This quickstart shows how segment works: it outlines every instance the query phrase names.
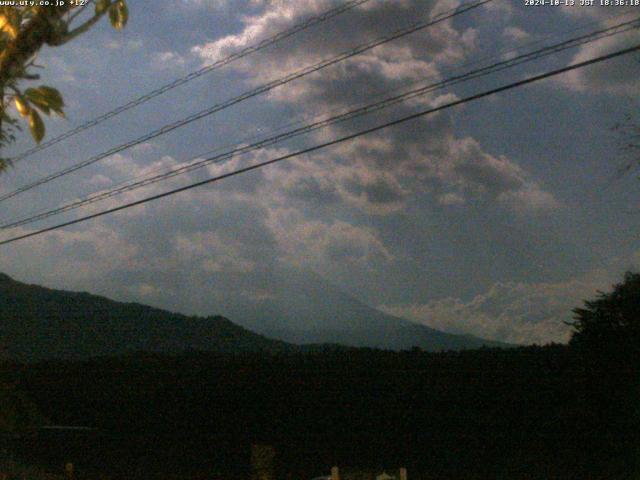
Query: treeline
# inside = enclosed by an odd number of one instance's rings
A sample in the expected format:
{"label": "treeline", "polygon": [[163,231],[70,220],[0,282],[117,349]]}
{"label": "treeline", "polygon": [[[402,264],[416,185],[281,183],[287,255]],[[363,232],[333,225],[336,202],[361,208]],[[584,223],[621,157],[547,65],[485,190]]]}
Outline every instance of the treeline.
{"label": "treeline", "polygon": [[321,353],[265,356],[261,355],[229,356],[194,352],[179,356],[143,354],[78,362],[51,361],[21,367],[20,387],[39,405],[44,415],[57,424],[91,425],[104,430],[122,432],[173,432],[182,428],[235,435],[250,431],[258,437],[272,438],[296,432],[330,437],[335,434],[376,431],[407,431],[418,433],[441,424],[447,427],[508,428],[511,415],[518,416],[529,428],[553,430],[572,417],[585,415],[585,388],[583,364],[564,346],[504,350],[492,349],[434,354],[420,351],[398,352],[358,349]]}
{"label": "treeline", "polygon": [[333,465],[360,470],[408,468],[412,479],[640,479],[640,274],[627,273],[622,282],[574,311],[574,331],[569,345],[429,353],[416,349],[400,352],[330,347],[305,352],[289,351],[237,355],[191,351],[182,355],[140,354],[81,361],[48,361],[35,364],[5,364],[9,377],[3,382],[28,395],[51,424],[91,426],[95,429],[80,435],[61,435],[59,431],[33,430],[11,444],[32,461],[58,465],[70,460],[91,478],[249,479],[249,444],[270,444],[278,451],[278,479],[303,480],[326,472]]}
{"label": "treeline", "polygon": [[[97,428],[97,434],[74,453],[68,449],[59,455],[74,456],[90,470],[101,468],[124,475],[123,463],[142,472],[176,470],[199,477],[217,471],[230,475],[245,472],[240,466],[251,443],[273,444],[278,449],[282,476],[300,478],[325,472],[331,465],[395,467],[406,465],[415,477],[438,478],[631,478],[637,472],[638,420],[629,407],[639,401],[627,375],[612,371],[604,383],[580,350],[562,345],[552,346],[432,353],[419,350],[395,352],[366,349],[349,349],[300,354],[234,356],[193,352],[178,356],[140,354],[78,362],[52,361],[29,365],[14,365],[14,377],[53,425],[86,425]],[[51,437],[39,446],[56,462]],[[232,473],[224,470],[230,459],[236,459]],[[37,441],[32,438],[30,452],[37,452]],[[611,403],[603,410],[602,399],[608,397]]]}

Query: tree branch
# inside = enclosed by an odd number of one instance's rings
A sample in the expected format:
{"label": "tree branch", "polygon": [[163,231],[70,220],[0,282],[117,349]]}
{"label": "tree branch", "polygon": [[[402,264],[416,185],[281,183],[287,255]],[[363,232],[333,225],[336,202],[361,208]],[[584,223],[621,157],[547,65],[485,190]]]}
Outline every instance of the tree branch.
{"label": "tree branch", "polygon": [[20,77],[24,72],[24,66],[30,58],[34,56],[42,46],[52,40],[55,34],[53,24],[57,21],[71,8],[70,5],[56,7],[47,7],[38,11],[27,25],[21,30],[16,38],[7,45],[3,54],[0,58],[0,89],[11,80]]}
{"label": "tree branch", "polygon": [[59,46],[64,44],[68,42],[78,36],[87,31],[101,19],[105,15],[108,10],[108,8],[99,13],[95,15],[84,23],[73,30],[65,34],[52,39],[47,43],[51,46]]}
{"label": "tree branch", "polygon": [[76,12],[69,15],[68,19],[67,24],[70,25],[76,17],[84,12],[88,6],[90,6],[93,2],[93,0],[89,0],[88,2],[79,8]]}

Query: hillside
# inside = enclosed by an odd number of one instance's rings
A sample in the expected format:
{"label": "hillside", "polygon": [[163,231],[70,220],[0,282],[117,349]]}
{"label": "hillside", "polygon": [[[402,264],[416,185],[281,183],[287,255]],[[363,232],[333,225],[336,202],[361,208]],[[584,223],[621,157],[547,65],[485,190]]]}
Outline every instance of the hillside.
{"label": "hillside", "polygon": [[222,353],[231,352],[269,352],[286,351],[296,348],[281,341],[271,340],[247,330],[220,316],[203,318],[178,314],[134,303],[122,303],[91,294],[55,290],[18,282],[0,273],[0,350],[4,357],[30,361],[50,358],[73,359],[140,351],[175,353],[187,350],[203,350]]}
{"label": "hillside", "polygon": [[[53,358],[77,359],[142,351],[150,352],[173,353],[195,350],[223,353],[269,353],[324,349],[328,343],[349,346],[401,350],[416,346],[429,351],[454,350],[504,345],[470,336],[449,334],[382,313],[360,302],[320,279],[311,287],[299,288],[293,275],[283,287],[282,298],[287,298],[289,302],[265,303],[258,308],[233,312],[232,316],[241,326],[221,316],[205,317],[189,316],[135,303],[124,303],[88,293],[57,290],[21,283],[4,274],[0,274],[0,351],[5,358],[30,361]],[[306,344],[300,347],[291,343]]]}

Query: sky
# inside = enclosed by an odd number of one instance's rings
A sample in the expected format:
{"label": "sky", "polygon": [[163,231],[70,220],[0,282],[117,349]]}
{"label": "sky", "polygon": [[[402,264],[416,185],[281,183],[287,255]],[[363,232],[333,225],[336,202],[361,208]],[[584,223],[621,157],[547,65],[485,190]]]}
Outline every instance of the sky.
{"label": "sky", "polygon": [[[190,314],[209,315],[256,308],[278,295],[288,301],[277,285],[289,269],[308,273],[308,283],[320,276],[371,307],[446,331],[523,344],[567,341],[572,309],[622,278],[624,271],[640,269],[640,181],[636,171],[620,176],[619,169],[634,158],[620,148],[625,141],[613,128],[630,114],[639,124],[640,55],[634,54],[453,108],[261,169],[94,220],[0,247],[0,270],[21,281],[65,289],[85,291]],[[2,221],[36,213],[136,177],[171,168],[214,149],[248,143],[321,116],[345,111],[429,80],[439,80],[526,51],[640,15],[638,7],[527,6],[521,1],[495,0],[486,5],[354,57],[120,153],[3,202]],[[42,81],[59,88],[65,98],[67,118],[47,121],[47,139],[150,91],[337,5],[333,0],[129,0],[130,22],[122,32],[113,31],[105,21],[69,45],[41,50]],[[297,70],[459,5],[455,0],[370,0],[361,6],[188,83],[119,116],[19,162],[0,178],[1,194]],[[69,213],[3,233],[4,238],[71,219],[304,148],[507,83],[637,43],[640,36],[636,31],[594,42],[505,72],[434,92],[352,122],[346,122]],[[16,154],[34,145],[25,133],[4,155]]]}

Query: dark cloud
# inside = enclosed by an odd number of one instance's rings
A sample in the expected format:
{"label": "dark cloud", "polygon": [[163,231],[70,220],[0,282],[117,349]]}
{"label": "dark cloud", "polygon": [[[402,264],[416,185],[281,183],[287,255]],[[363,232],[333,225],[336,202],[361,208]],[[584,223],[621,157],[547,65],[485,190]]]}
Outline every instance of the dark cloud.
{"label": "dark cloud", "polygon": [[[512,160],[487,154],[476,141],[456,138],[447,114],[415,121],[412,125],[372,135],[352,145],[345,145],[323,156],[324,172],[315,172],[342,193],[343,200],[373,213],[381,213],[379,203],[394,203],[394,208],[386,209],[387,213],[395,212],[407,192],[444,186],[460,199],[469,191],[485,193],[491,198],[498,198],[501,194],[512,193],[511,199],[521,198],[542,190]],[[450,20],[383,46],[272,92],[269,98],[276,102],[295,105],[309,112],[325,112],[356,105],[418,79],[439,78],[440,68],[460,60],[474,49],[475,36],[473,28],[455,28]],[[317,32],[299,36],[295,40],[236,67],[257,84],[323,58],[329,57],[365,41],[451,7],[451,2],[435,2],[429,5],[417,1],[373,2],[355,13],[339,19],[328,28],[320,43]],[[295,23],[305,16],[327,7],[331,2],[300,1],[295,4],[278,3],[266,4],[262,13],[248,18],[241,33],[193,49],[207,61],[225,54],[230,49],[246,45],[254,35],[272,33]],[[412,112],[419,104],[412,103],[397,107],[370,120],[336,126],[322,136],[337,135]],[[309,180],[309,173],[298,176],[299,185],[292,186],[292,175],[289,171],[288,191],[298,198],[305,197],[304,190],[309,187],[308,198],[318,197],[320,180]],[[421,100],[422,105],[436,104],[438,97],[431,96]],[[552,200],[542,207],[552,207]],[[541,203],[529,202],[538,208]]]}

